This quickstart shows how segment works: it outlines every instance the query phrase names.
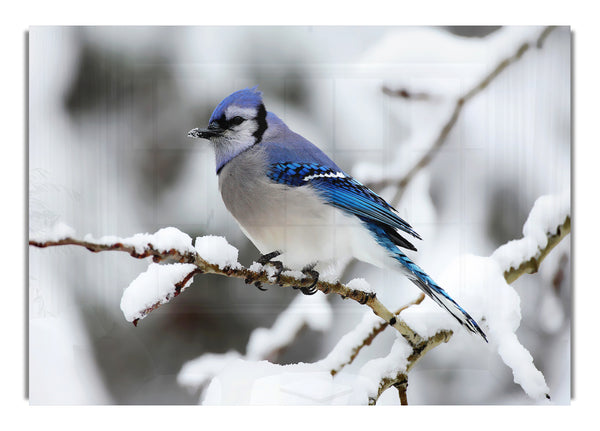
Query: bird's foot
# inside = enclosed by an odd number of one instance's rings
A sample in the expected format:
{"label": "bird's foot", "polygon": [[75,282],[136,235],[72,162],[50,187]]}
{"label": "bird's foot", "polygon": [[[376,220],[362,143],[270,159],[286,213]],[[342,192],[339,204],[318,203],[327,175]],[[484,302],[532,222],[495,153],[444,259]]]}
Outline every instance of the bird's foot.
{"label": "bird's foot", "polygon": [[302,273],[312,279],[312,283],[310,285],[301,287],[294,287],[294,289],[300,289],[301,292],[306,295],[311,295],[315,294],[318,289],[315,287],[319,279],[319,274],[314,268],[315,264],[306,266],[302,269]]}
{"label": "bird's foot", "polygon": [[269,289],[262,287],[262,283],[260,281],[256,281],[253,285],[261,291],[266,291]]}
{"label": "bird's foot", "polygon": [[[280,261],[273,261],[274,258],[282,254],[280,251],[274,251],[263,255],[256,261],[260,264],[264,266],[264,265],[268,264],[272,265],[275,269],[275,279],[278,284],[280,283],[280,276],[284,269],[283,263]],[[262,289],[262,285],[260,282],[256,282],[255,285],[258,289],[264,291],[268,289]]]}

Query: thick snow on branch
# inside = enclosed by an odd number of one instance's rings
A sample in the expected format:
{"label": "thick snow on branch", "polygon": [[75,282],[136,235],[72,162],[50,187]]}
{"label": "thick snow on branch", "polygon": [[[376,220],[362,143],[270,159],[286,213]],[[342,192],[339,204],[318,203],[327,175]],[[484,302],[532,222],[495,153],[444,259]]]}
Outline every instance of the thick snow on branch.
{"label": "thick snow on branch", "polygon": [[379,384],[386,379],[395,379],[397,375],[406,371],[408,364],[408,358],[413,352],[413,347],[402,337],[397,337],[392,346],[390,353],[386,356],[382,358],[375,358],[363,365],[359,373],[364,379],[358,380],[364,384],[364,389],[369,399],[376,399],[378,395]]}
{"label": "thick snow on branch", "polygon": [[346,285],[346,286],[354,290],[360,291],[364,292],[368,294],[372,294],[375,293],[375,292],[366,280],[362,278],[356,278],[349,281]]}
{"label": "thick snow on branch", "polygon": [[[201,271],[196,265],[191,263],[176,263],[161,265],[154,263],[149,266],[148,270],[137,277],[124,292],[121,301],[121,308],[127,320],[136,323],[151,311],[166,303],[179,294],[192,283],[194,274]],[[210,264],[217,265],[220,269],[229,268],[240,269],[241,265],[237,262],[238,250],[229,244],[223,237],[215,236],[196,237],[195,247],[191,247],[191,238],[186,234],[172,227],[159,230],[155,235],[140,234],[124,239],[112,237],[104,237],[99,240],[94,240],[88,236],[84,239],[89,241],[109,245],[119,241],[125,245],[133,245],[138,253],[143,253],[149,245],[160,251],[167,251],[175,249],[182,253],[197,253],[202,259]]]}
{"label": "thick snow on branch", "polygon": [[185,233],[173,227],[168,227],[158,230],[155,234],[139,233],[130,237],[122,238],[115,236],[106,236],[96,239],[90,234],[85,235],[83,239],[84,241],[101,245],[111,245],[120,243],[126,246],[131,246],[135,248],[136,252],[143,253],[147,248],[150,243],[154,249],[161,251],[166,251],[174,249],[182,253],[189,252],[194,252],[191,237]]}
{"label": "thick snow on branch", "polygon": [[193,279],[190,275],[196,270],[196,266],[192,264],[177,263],[161,265],[162,264],[151,263],[146,271],[140,274],[125,290],[121,299],[120,307],[127,321],[134,322],[145,317],[151,309],[168,302],[192,283]]}
{"label": "thick snow on branch", "polygon": [[549,195],[543,196],[537,199],[523,227],[524,238],[510,241],[497,249],[491,256],[499,265],[505,271],[518,268],[522,263],[538,256],[543,249],[547,246],[549,234],[553,235],[557,232],[557,228],[562,225],[570,214],[570,196],[567,192],[561,195]]}
{"label": "thick snow on branch", "polygon": [[242,268],[238,261],[238,250],[234,246],[230,245],[224,237],[208,235],[209,236],[197,237],[195,243],[195,249],[202,259],[209,263],[217,265],[221,270],[227,267],[235,269]]}

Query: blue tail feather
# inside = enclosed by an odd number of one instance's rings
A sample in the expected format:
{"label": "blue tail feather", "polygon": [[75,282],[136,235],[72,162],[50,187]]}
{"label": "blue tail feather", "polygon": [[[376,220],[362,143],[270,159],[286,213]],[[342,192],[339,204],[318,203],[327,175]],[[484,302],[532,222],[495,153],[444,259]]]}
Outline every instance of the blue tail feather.
{"label": "blue tail feather", "polygon": [[480,335],[487,342],[487,338],[485,334],[478,325],[476,321],[455,301],[429,276],[417,265],[408,258],[398,247],[398,243],[389,237],[383,226],[373,223],[365,223],[367,227],[372,233],[377,242],[389,251],[394,259],[396,259],[403,267],[408,278],[439,305],[448,311],[459,323],[470,331]]}
{"label": "blue tail feather", "polygon": [[405,254],[397,250],[393,257],[400,262],[408,271],[408,278],[439,305],[444,308],[460,323],[470,331],[481,335],[486,342],[488,341],[485,334],[473,318],[457,303],[449,296],[447,292],[443,289],[417,265],[410,260]]}

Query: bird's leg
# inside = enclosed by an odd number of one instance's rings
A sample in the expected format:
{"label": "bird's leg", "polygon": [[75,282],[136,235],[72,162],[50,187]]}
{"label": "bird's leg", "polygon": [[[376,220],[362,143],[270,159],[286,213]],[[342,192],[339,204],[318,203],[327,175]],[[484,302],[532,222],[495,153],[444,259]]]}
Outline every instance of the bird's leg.
{"label": "bird's leg", "polygon": [[275,275],[277,283],[279,283],[280,276],[284,268],[282,261],[273,261],[274,258],[282,254],[280,251],[273,251],[273,252],[263,255],[258,259],[258,263],[262,265],[270,264],[275,267],[276,270]]}
{"label": "bird's leg", "polygon": [[[274,251],[266,254],[261,255],[257,262],[262,265],[270,264],[275,267],[276,270],[275,275],[277,284],[278,282],[279,284],[280,276],[284,268],[282,261],[273,261],[272,259],[280,255],[282,253],[279,251]],[[262,288],[262,283],[258,281],[254,283],[257,288],[262,291],[266,291],[267,289]],[[246,281],[249,283],[249,280]]]}
{"label": "bird's leg", "polygon": [[267,263],[272,263],[271,260],[276,257],[282,254],[281,253],[280,251],[274,251],[269,253],[260,256],[260,257],[257,262],[263,265]]}
{"label": "bird's leg", "polygon": [[308,265],[302,269],[302,273],[312,278],[312,283],[308,286],[301,287],[300,289],[303,294],[307,295],[311,295],[315,294],[317,290],[315,287],[319,279],[319,274],[314,268],[316,264]]}

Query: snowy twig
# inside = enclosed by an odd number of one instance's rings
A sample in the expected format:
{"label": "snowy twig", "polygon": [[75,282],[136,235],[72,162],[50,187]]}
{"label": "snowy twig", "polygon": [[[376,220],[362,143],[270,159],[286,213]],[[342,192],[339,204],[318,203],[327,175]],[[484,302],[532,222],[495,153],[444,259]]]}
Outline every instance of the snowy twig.
{"label": "snowy twig", "polygon": [[192,252],[188,251],[183,252],[177,249],[161,250],[155,248],[150,244],[143,248],[143,251],[139,251],[139,247],[128,244],[124,244],[118,241],[110,244],[101,243],[90,241],[76,239],[68,237],[58,240],[42,241],[30,240],[29,245],[43,248],[52,246],[73,245],[80,246],[85,248],[92,252],[111,251],[121,251],[129,253],[132,257],[142,259],[151,256],[156,263],[167,260],[182,263],[194,263],[196,258],[196,254]]}
{"label": "snowy twig", "polygon": [[[339,364],[336,367],[331,369],[330,373],[333,376],[342,370],[347,365],[351,364],[363,348],[371,344],[377,335],[384,331],[388,326],[390,322],[384,321],[385,322],[380,322],[375,326],[372,329],[364,339],[351,350],[350,356],[346,362]],[[394,314],[399,315],[404,310],[413,305],[418,305],[425,299],[425,295],[421,293],[416,299],[398,309]]]}
{"label": "snowy twig", "polygon": [[[431,147],[403,177],[399,180],[391,178],[372,183],[366,183],[370,188],[380,189],[392,185],[397,187],[396,193],[391,201],[392,205],[397,205],[401,199],[405,191],[407,186],[417,174],[420,171],[427,166],[445,143],[447,138],[457,122],[460,115],[465,105],[473,98],[489,86],[490,83],[503,71],[511,65],[521,59],[524,53],[534,46],[541,49],[546,38],[555,27],[553,26],[547,26],[533,44],[529,42],[525,42],[520,45],[514,54],[502,60],[494,69],[472,88],[456,101],[454,109],[450,117],[440,131],[437,137]],[[402,90],[395,92],[389,89],[385,89],[383,93],[394,95],[399,95],[406,98],[409,93]]]}
{"label": "snowy twig", "polygon": [[[278,281],[274,280],[265,270],[253,271],[238,264],[235,268],[208,262],[195,252],[175,249],[161,250],[148,243],[142,247],[129,245],[121,241],[110,243],[104,241],[100,243],[87,240],[80,240],[68,237],[57,240],[43,241],[30,240],[29,245],[40,247],[71,245],[81,246],[93,252],[106,251],[124,251],[136,258],[152,257],[154,262],[169,261],[175,261],[181,263],[193,263],[197,268],[193,274],[207,273],[242,279],[247,283],[278,284],[283,287],[307,287],[313,283],[311,279],[298,279],[284,272],[280,276]],[[335,293],[344,298],[349,298],[371,308],[374,313],[394,328],[413,345],[419,345],[423,343],[423,339],[404,322],[398,318],[377,299],[375,293],[351,288],[339,282],[331,283],[319,280],[314,287],[326,294]],[[165,300],[161,299],[145,309],[139,318],[143,317],[160,306]]]}
{"label": "snowy twig", "polygon": [[504,272],[504,276],[508,284],[510,284],[517,280],[522,274],[532,274],[537,272],[541,263],[550,252],[564,237],[570,233],[571,227],[571,220],[569,216],[567,216],[564,223],[557,227],[555,234],[549,235],[546,247],[540,249],[538,254],[526,261],[521,263],[517,268],[512,267]]}
{"label": "snowy twig", "polygon": [[[426,353],[440,344],[448,342],[454,333],[450,330],[437,332],[434,336],[428,338],[425,342],[418,346],[413,348],[413,352],[408,358],[408,362],[405,370],[399,372],[396,376],[383,378],[379,384],[377,395],[369,400],[369,404],[374,405],[382,394],[388,389],[393,386],[397,387],[400,386],[399,391],[404,390],[404,403],[407,404],[406,395],[406,388],[408,384],[408,373]],[[401,401],[403,397],[402,392],[400,393]]]}

